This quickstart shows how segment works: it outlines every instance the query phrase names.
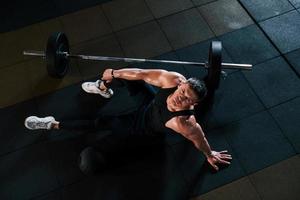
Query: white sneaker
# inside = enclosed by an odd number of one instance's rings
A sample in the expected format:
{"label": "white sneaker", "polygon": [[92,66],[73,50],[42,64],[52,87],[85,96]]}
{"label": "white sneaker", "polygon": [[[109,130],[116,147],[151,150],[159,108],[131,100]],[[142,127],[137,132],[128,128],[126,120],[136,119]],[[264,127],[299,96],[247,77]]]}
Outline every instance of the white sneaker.
{"label": "white sneaker", "polygon": [[82,89],[86,92],[88,93],[99,94],[105,98],[111,98],[113,95],[113,90],[109,88],[105,90],[100,90],[99,87],[102,81],[100,80],[95,81],[97,82],[84,82],[82,85]]}
{"label": "white sneaker", "polygon": [[25,127],[31,130],[43,129],[47,129],[47,130],[51,129],[51,126],[52,124],[55,120],[55,118],[51,116],[46,117],[42,118],[40,118],[36,116],[31,116],[26,118],[24,123]]}

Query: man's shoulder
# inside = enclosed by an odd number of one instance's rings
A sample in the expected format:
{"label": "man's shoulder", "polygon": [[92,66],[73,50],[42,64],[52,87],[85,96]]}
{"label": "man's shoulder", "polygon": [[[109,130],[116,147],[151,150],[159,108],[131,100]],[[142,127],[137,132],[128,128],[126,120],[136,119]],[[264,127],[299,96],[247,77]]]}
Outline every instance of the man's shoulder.
{"label": "man's shoulder", "polygon": [[167,127],[168,127],[174,130],[179,133],[184,134],[184,135],[193,133],[195,128],[197,127],[197,123],[194,115],[185,115],[183,116],[176,116],[171,119],[166,123]]}
{"label": "man's shoulder", "polygon": [[194,115],[182,115],[180,116],[176,116],[171,119],[172,120],[176,123],[173,124],[175,124],[182,129],[190,128],[196,125],[197,123]]}

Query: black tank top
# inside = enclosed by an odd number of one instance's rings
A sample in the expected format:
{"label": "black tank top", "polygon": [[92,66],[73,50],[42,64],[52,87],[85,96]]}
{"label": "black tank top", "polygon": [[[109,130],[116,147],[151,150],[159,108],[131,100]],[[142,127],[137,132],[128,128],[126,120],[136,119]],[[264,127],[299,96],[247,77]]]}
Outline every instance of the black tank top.
{"label": "black tank top", "polygon": [[175,132],[171,129],[166,127],[165,124],[168,121],[172,118],[176,116],[180,116],[193,115],[195,111],[191,110],[187,110],[179,111],[172,112],[168,110],[166,101],[169,95],[173,93],[177,88],[178,87],[173,87],[175,88],[160,89],[157,93],[152,101],[148,106],[146,110],[145,117],[145,128],[149,131],[157,133]]}

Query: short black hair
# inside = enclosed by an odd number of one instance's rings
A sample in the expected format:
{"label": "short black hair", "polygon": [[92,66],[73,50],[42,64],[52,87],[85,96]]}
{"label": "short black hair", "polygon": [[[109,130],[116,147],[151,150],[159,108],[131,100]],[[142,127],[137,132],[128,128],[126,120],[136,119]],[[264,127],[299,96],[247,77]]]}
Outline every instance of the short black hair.
{"label": "short black hair", "polygon": [[207,94],[207,89],[206,85],[204,81],[194,77],[187,79],[187,82],[193,90],[197,96],[198,97],[198,101],[201,101]]}

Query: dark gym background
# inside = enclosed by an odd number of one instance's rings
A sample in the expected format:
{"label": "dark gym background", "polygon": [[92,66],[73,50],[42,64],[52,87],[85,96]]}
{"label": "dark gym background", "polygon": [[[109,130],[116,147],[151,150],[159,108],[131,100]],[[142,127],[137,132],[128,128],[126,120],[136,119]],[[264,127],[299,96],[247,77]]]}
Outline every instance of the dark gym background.
{"label": "dark gym background", "polygon": [[[122,0],[103,1],[97,0],[73,1],[69,0],[21,1],[12,0],[1,4],[0,11],[0,85],[1,89],[0,108],[0,200],[25,199],[51,200],[82,199],[194,199],[217,200],[222,199],[265,200],[292,200],[299,199],[300,193],[300,122],[300,83],[299,79],[300,67],[300,0]],[[63,80],[53,79],[47,76],[44,60],[38,58],[22,56],[22,50],[43,50],[49,35],[55,31],[63,31],[68,35],[71,46],[71,52],[85,54],[167,59],[178,59],[201,62],[207,59],[208,48],[211,40],[220,40],[223,44],[223,60],[227,62],[250,63],[254,65],[253,71],[227,70],[228,75],[226,79],[221,81],[212,110],[202,121],[208,139],[212,147],[217,150],[228,149],[233,156],[232,165],[214,174],[204,162],[202,154],[183,138],[175,135],[167,137],[165,147],[100,174],[92,177],[85,177],[77,167],[78,154],[88,144],[102,137],[105,133],[89,134],[65,132],[27,131],[23,125],[24,118],[30,115],[53,115],[58,118],[90,117],[98,112],[126,112],[135,108],[137,99],[129,98],[128,93],[122,89],[115,91],[116,95],[109,101],[82,92],[80,86],[83,81],[94,80],[107,66],[115,68],[127,67],[125,63],[72,61],[70,72]],[[167,65],[139,64],[132,67],[151,68],[161,68],[177,71],[187,76],[205,76],[205,70],[198,67]]]}

